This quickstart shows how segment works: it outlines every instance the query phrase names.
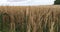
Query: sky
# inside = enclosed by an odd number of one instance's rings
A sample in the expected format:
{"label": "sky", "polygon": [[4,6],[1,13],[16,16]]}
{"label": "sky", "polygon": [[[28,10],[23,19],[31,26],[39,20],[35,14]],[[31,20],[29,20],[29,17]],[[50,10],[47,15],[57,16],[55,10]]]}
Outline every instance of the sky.
{"label": "sky", "polygon": [[5,5],[14,6],[28,6],[39,5],[53,5],[55,0],[0,0],[0,5],[7,6]]}

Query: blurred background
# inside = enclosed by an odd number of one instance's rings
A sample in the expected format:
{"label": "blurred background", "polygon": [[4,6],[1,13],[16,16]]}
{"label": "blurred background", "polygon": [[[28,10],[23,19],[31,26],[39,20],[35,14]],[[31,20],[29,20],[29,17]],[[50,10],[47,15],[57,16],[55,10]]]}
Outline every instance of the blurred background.
{"label": "blurred background", "polygon": [[30,6],[28,5],[32,6],[31,5],[37,6],[35,5],[53,5],[55,0],[0,0],[0,5],[7,6],[5,5],[14,6],[12,5],[17,6]]}

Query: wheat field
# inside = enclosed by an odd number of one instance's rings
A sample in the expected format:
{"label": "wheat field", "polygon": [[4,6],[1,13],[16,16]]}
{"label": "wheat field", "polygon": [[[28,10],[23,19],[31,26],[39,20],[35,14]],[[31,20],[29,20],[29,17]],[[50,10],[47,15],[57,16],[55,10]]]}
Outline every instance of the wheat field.
{"label": "wheat field", "polygon": [[52,5],[48,6],[47,5],[45,6],[0,6],[0,32],[60,32],[60,5],[56,5],[50,6]]}

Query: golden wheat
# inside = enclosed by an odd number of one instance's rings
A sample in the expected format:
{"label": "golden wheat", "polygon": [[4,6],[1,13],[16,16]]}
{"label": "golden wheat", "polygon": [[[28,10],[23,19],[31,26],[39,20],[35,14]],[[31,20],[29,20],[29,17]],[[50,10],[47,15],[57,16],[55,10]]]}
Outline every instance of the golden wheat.
{"label": "golden wheat", "polygon": [[60,32],[60,6],[56,6],[58,5],[54,6],[0,6],[0,32]]}

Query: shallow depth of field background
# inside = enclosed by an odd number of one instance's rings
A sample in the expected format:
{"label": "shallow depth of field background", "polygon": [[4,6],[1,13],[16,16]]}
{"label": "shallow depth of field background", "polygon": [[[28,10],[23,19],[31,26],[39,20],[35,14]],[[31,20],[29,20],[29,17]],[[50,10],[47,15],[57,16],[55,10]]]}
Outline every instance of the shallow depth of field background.
{"label": "shallow depth of field background", "polygon": [[53,5],[55,3],[53,2],[57,0],[0,0],[0,6],[33,6],[44,5]]}
{"label": "shallow depth of field background", "polygon": [[0,6],[0,32],[60,32],[60,6],[58,5],[59,6],[55,5],[51,6],[53,5],[49,6],[23,6],[25,7],[21,6]]}

